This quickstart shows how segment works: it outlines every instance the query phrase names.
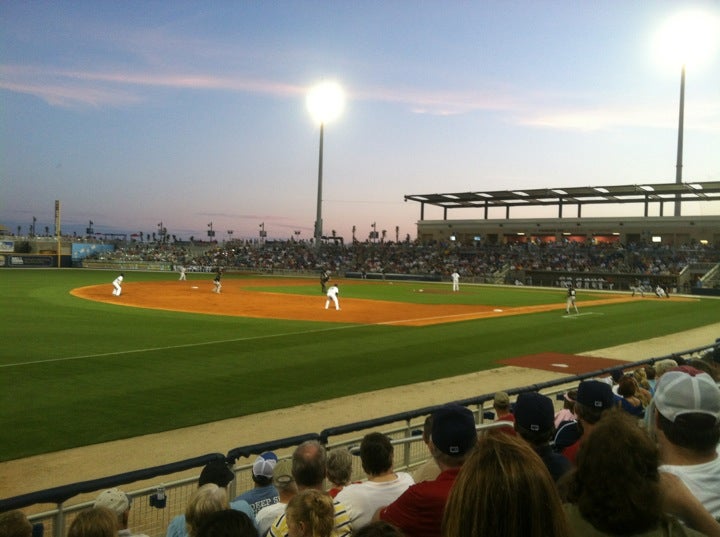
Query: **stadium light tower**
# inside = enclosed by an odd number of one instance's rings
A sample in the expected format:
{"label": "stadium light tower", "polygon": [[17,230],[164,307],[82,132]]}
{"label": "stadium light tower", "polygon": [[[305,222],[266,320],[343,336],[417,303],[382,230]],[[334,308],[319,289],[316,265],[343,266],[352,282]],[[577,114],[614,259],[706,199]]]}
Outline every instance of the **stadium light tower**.
{"label": "stadium light tower", "polygon": [[314,121],[320,124],[320,126],[317,202],[317,209],[314,234],[316,248],[320,246],[323,232],[322,210],[323,153],[324,124],[338,118],[343,111],[345,99],[343,90],[338,83],[330,81],[324,81],[310,89],[306,98],[306,105]]}
{"label": "stadium light tower", "polygon": [[[666,20],[656,33],[654,41],[654,49],[658,60],[674,69],[681,65],[677,153],[676,166],[676,184],[682,184],[685,90],[686,66],[691,65],[696,68],[711,59],[717,46],[720,33],[720,17],[715,14],[701,10],[691,10],[678,13]],[[676,195],[674,215],[681,216],[681,195],[678,191]]]}

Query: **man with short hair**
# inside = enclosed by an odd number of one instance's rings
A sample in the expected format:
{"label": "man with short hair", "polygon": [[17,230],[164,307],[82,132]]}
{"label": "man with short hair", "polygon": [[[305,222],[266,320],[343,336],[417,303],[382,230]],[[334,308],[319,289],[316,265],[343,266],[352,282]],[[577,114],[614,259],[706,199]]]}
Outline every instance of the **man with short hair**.
{"label": "man with short hair", "polygon": [[552,477],[556,482],[572,468],[570,461],[562,455],[554,452],[550,444],[554,431],[554,406],[552,400],[548,397],[536,392],[528,392],[520,394],[517,398],[514,409],[515,417],[515,430],[519,436],[529,443],[533,449],[540,457],[548,469]]}
{"label": "man with short hair", "polygon": [[560,430],[556,436],[556,444],[560,434],[567,434],[573,429],[576,440],[562,450],[562,454],[574,465],[578,450],[584,438],[588,436],[604,412],[617,406],[617,401],[610,386],[605,382],[597,380],[587,380],[580,383],[575,407],[577,422],[568,424]]}
{"label": "man with short hair", "polygon": [[93,507],[105,507],[113,511],[118,516],[118,537],[127,537],[131,536],[140,537],[148,537],[143,534],[135,534],[128,528],[130,507],[132,502],[131,498],[119,488],[113,488],[102,491],[96,499]]}
{"label": "man with short hair", "polygon": [[[292,457],[292,475],[297,485],[298,492],[305,490],[312,489],[324,492],[324,481],[326,474],[326,451],[323,445],[315,439],[301,443],[295,450]],[[349,537],[352,533],[350,518],[345,505],[334,499],[335,521],[335,537]],[[286,514],[284,513],[277,518],[268,531],[269,537],[288,537],[289,532]]]}
{"label": "man with short hair", "polygon": [[433,417],[430,450],[442,471],[437,479],[412,485],[390,505],[380,509],[375,513],[374,520],[383,520],[399,528],[406,537],[437,537],[441,535],[441,523],[448,496],[462,465],[471,451],[477,445],[477,433],[475,420],[471,410],[458,404],[452,403],[441,407],[433,413]]}
{"label": "man with short hair", "polygon": [[279,501],[278,491],[273,484],[273,470],[277,462],[277,456],[272,452],[264,452],[257,457],[252,466],[252,479],[255,487],[247,491],[237,497],[233,501],[243,500],[248,503],[256,514],[264,507],[271,505]]}
{"label": "man with short hair", "polygon": [[657,383],[656,392],[650,407],[655,412],[648,412],[653,418],[662,462],[660,470],[677,475],[712,515],[720,521],[720,457],[717,452],[720,439],[720,389],[710,375],[688,366],[681,366],[664,373]]}
{"label": "man with short hair", "polygon": [[377,509],[393,502],[414,482],[409,473],[393,471],[394,456],[394,449],[387,435],[377,432],[366,434],[360,445],[360,456],[363,470],[366,474],[368,479],[364,482],[350,484],[344,487],[337,495],[337,500],[343,503],[347,506],[350,515],[353,531],[356,531],[370,523]]}

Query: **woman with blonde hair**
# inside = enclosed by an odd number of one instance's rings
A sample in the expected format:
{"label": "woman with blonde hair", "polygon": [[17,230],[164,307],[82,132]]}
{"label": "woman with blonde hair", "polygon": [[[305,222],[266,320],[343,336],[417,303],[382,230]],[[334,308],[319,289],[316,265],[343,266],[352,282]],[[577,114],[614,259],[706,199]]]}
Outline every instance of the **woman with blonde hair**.
{"label": "woman with blonde hair", "polygon": [[546,466],[527,442],[516,436],[492,432],[481,437],[476,447],[462,466],[448,499],[443,520],[443,537],[570,537],[570,533],[555,484]]}
{"label": "woman with blonde hair", "polygon": [[332,497],[327,494],[314,489],[307,489],[294,496],[287,505],[286,514],[288,529],[288,537],[330,537],[335,535],[335,511]]}
{"label": "woman with blonde hair", "polygon": [[189,537],[196,537],[198,530],[209,514],[230,508],[226,490],[213,483],[208,483],[195,490],[189,501],[185,511],[185,517],[187,530]]}

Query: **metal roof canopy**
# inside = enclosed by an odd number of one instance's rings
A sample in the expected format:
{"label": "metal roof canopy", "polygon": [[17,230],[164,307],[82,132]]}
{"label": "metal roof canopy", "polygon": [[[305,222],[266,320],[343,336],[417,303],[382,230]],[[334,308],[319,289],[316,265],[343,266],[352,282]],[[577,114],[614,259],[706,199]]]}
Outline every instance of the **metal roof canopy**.
{"label": "metal roof canopy", "polygon": [[527,189],[475,192],[405,195],[403,199],[419,202],[421,206],[420,220],[424,220],[424,208],[426,204],[444,208],[444,219],[447,219],[447,210],[458,208],[484,208],[487,220],[489,207],[506,207],[506,219],[510,218],[510,207],[551,206],[558,206],[558,217],[562,217],[563,205],[577,205],[580,218],[582,205],[597,204],[618,204],[643,203],[645,207],[645,216],[647,216],[649,204],[653,202],[661,203],[660,216],[662,216],[663,202],[720,201],[720,182],[710,182],[618,185],[583,187]]}

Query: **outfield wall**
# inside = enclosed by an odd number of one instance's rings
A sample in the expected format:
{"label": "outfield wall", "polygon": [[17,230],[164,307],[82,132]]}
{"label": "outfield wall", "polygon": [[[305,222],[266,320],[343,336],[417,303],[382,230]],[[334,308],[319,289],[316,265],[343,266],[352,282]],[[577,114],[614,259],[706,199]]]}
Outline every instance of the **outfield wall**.
{"label": "outfield wall", "polygon": [[[54,254],[46,254],[41,255],[35,254],[4,254],[0,255],[0,268],[53,268],[58,266],[58,256]],[[66,268],[72,267],[72,260],[70,255],[60,255],[60,266]]]}

